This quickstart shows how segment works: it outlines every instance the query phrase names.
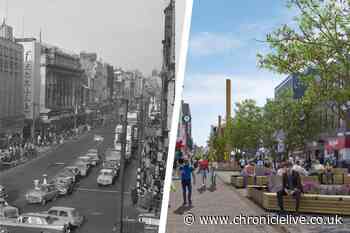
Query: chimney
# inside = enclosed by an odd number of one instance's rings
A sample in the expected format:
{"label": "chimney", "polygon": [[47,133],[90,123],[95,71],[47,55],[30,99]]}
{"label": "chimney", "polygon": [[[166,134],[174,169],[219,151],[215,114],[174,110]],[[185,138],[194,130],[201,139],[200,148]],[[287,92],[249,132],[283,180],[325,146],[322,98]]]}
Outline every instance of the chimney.
{"label": "chimney", "polygon": [[226,122],[228,122],[228,121],[231,117],[231,81],[230,79],[226,79]]}
{"label": "chimney", "polygon": [[219,115],[218,118],[218,123],[217,134],[220,135],[221,135],[221,115]]}

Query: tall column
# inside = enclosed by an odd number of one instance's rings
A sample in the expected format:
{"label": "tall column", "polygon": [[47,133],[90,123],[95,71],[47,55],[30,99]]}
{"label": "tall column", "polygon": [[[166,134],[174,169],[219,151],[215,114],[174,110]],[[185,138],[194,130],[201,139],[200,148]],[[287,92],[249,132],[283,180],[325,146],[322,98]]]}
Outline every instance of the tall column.
{"label": "tall column", "polygon": [[231,117],[231,81],[230,79],[226,79],[226,122],[228,122]]}

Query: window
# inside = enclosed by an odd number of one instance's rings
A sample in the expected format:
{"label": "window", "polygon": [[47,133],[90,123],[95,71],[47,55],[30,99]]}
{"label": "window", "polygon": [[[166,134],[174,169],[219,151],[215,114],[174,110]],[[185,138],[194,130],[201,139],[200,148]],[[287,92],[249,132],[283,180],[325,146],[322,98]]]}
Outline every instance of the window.
{"label": "window", "polygon": [[59,216],[62,217],[68,217],[68,213],[65,211],[60,211]]}
{"label": "window", "polygon": [[51,210],[48,212],[50,215],[54,215],[57,216],[58,215],[58,211],[56,210]]}

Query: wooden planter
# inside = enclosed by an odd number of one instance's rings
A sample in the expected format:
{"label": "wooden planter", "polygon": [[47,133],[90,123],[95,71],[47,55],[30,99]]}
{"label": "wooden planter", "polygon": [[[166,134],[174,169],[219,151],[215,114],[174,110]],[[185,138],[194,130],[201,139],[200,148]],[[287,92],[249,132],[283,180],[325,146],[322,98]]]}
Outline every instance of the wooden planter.
{"label": "wooden planter", "polygon": [[[330,195],[308,194],[303,194],[301,198],[299,211],[306,213],[329,214],[350,215],[350,196],[342,195]],[[276,193],[263,192],[263,198],[262,207],[268,210],[272,210],[276,211],[279,210]],[[284,209],[288,211],[295,211],[295,201],[293,197],[289,196],[284,196],[283,201],[284,199]]]}

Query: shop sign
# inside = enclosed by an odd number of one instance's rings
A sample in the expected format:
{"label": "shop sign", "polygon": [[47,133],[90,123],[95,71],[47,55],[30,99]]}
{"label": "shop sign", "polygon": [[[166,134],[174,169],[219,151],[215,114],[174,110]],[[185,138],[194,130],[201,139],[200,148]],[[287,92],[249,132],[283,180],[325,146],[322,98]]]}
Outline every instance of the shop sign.
{"label": "shop sign", "polygon": [[32,79],[32,70],[33,64],[32,66],[32,61],[25,61],[24,64],[24,77],[23,75],[24,84],[23,82],[24,88],[24,97],[23,95],[24,102],[24,113],[26,118],[28,119],[32,119],[33,111],[32,113],[33,107],[33,101],[32,84],[33,80]]}

